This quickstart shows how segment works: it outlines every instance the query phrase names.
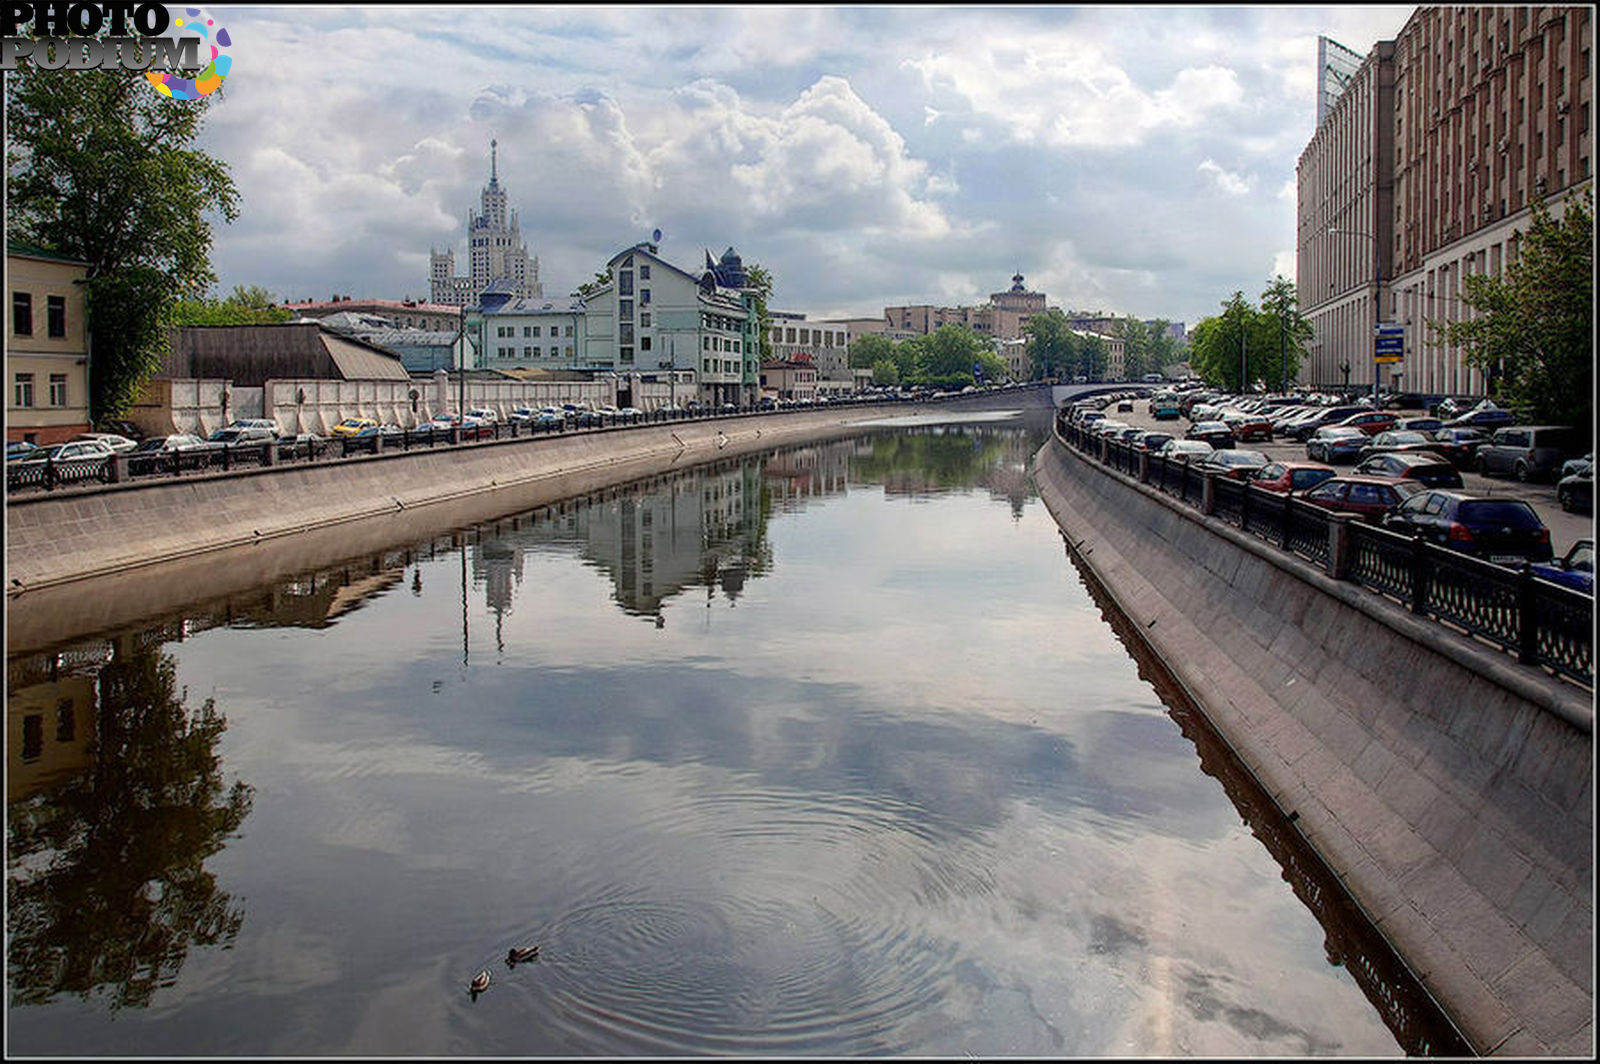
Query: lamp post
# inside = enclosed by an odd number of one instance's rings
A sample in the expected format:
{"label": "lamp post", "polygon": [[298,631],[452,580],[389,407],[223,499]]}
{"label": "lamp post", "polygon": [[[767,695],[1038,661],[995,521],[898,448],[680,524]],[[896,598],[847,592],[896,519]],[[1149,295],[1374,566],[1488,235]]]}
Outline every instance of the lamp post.
{"label": "lamp post", "polygon": [[[1330,235],[1340,235],[1364,237],[1372,241],[1373,249],[1373,342],[1375,345],[1382,322],[1381,305],[1381,267],[1379,255],[1379,243],[1376,236],[1367,232],[1331,227],[1327,230]],[[1380,364],[1377,360],[1375,347],[1372,356],[1373,375],[1372,396],[1373,409],[1379,409]]]}

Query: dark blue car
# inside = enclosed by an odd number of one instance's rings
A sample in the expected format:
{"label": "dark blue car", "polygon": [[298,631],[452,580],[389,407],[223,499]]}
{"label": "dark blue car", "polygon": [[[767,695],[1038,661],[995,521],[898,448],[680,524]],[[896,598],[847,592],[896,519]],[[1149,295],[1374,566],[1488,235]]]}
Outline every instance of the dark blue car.
{"label": "dark blue car", "polygon": [[1531,566],[1535,576],[1592,595],[1594,584],[1594,542],[1592,538],[1585,538],[1577,541],[1562,558]]}

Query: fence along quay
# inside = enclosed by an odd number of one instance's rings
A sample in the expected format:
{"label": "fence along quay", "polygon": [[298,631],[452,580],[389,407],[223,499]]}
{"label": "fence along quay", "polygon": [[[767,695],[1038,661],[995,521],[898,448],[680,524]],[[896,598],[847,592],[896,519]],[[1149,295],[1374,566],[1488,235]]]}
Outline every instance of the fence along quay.
{"label": "fence along quay", "polygon": [[1034,477],[1075,558],[1088,569],[1237,756],[1479,1054],[1590,1056],[1593,1046],[1593,811],[1592,600],[1497,567],[1465,565],[1380,529],[1367,529],[1240,484],[1229,484],[1075,431],[1058,417],[1053,438],[1035,456]]}

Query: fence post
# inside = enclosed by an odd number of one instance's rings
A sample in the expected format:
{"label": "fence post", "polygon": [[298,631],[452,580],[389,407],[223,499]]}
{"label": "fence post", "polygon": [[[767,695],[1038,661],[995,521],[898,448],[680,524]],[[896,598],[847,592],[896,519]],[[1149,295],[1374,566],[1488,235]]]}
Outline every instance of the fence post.
{"label": "fence post", "polygon": [[1148,451],[1141,449],[1138,453],[1138,467],[1137,469],[1138,479],[1141,484],[1147,484],[1149,480],[1149,476],[1150,456]]}
{"label": "fence post", "polygon": [[1348,570],[1351,538],[1350,533],[1352,515],[1333,512],[1328,514],[1328,546],[1327,573],[1331,578],[1341,580],[1346,579]]}
{"label": "fence post", "polygon": [[1530,564],[1524,561],[1517,575],[1517,595],[1519,646],[1518,661],[1525,665],[1537,665],[1539,660],[1538,643],[1538,621],[1533,573]]}
{"label": "fence post", "polygon": [[127,480],[130,474],[129,467],[129,459],[125,451],[113,454],[109,463],[109,483],[121,483]]}
{"label": "fence post", "polygon": [[279,441],[275,438],[262,443],[262,466],[275,466],[278,462]]}
{"label": "fence post", "polygon": [[1415,614],[1426,614],[1429,591],[1429,569],[1425,539],[1420,533],[1412,538],[1411,555],[1411,568],[1412,590],[1410,609]]}
{"label": "fence post", "polygon": [[1248,481],[1243,481],[1241,485],[1240,516],[1239,525],[1241,530],[1248,533],[1250,529],[1250,510],[1251,486]]}
{"label": "fence post", "polygon": [[1201,512],[1208,516],[1213,514],[1215,509],[1215,474],[1207,472],[1202,475]]}

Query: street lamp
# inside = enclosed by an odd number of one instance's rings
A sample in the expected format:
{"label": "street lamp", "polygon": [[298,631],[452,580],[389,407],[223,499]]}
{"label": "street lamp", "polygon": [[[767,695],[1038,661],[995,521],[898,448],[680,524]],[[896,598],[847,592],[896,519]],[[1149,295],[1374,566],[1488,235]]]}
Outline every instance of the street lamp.
{"label": "street lamp", "polygon": [[[1373,249],[1373,312],[1374,318],[1373,341],[1375,345],[1382,322],[1381,307],[1381,267],[1379,255],[1380,245],[1377,237],[1371,233],[1334,227],[1330,227],[1327,231],[1330,235],[1340,235],[1364,237],[1372,241]],[[1379,407],[1380,365],[1376,357],[1376,348],[1373,350],[1373,386],[1372,397],[1374,410]]]}

